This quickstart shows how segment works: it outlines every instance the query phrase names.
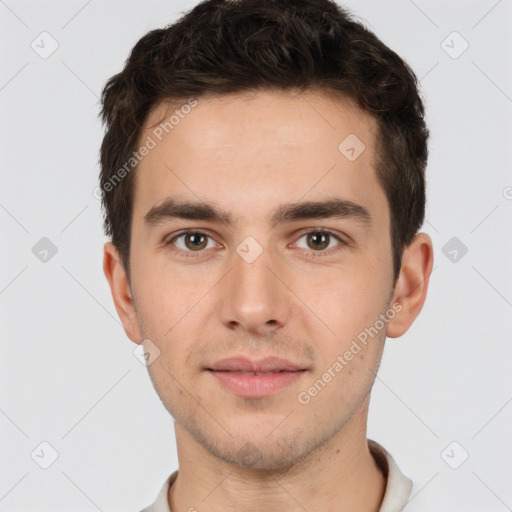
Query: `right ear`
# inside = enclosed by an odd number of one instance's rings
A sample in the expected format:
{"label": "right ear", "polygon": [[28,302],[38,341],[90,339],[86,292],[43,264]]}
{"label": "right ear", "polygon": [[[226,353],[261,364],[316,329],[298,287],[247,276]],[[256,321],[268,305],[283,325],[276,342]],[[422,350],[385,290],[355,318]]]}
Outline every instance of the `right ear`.
{"label": "right ear", "polygon": [[109,284],[116,309],[125,331],[127,335],[134,343],[138,344],[142,342],[142,337],[128,278],[120,256],[118,251],[111,241],[104,244],[103,270]]}

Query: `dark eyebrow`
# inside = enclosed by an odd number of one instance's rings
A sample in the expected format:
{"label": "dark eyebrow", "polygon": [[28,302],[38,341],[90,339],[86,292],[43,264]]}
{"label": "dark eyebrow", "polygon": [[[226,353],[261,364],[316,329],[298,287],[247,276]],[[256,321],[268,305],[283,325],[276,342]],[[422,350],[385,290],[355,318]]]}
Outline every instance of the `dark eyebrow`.
{"label": "dark eyebrow", "polygon": [[229,225],[233,223],[231,215],[222,211],[212,204],[201,202],[179,201],[171,199],[167,199],[159,205],[153,207],[144,215],[144,224],[149,228],[156,226],[167,219],[178,218],[193,220],[200,220],[220,222]]}
{"label": "dark eyebrow", "polygon": [[[317,218],[335,218],[355,220],[369,226],[371,225],[371,215],[367,208],[351,201],[339,198],[332,198],[322,201],[312,201],[283,204],[269,216],[269,222],[272,227],[287,221],[312,219]],[[149,229],[168,219],[176,218],[217,222],[232,225],[234,220],[229,213],[221,210],[213,204],[202,202],[179,201],[171,199],[167,199],[159,205],[153,207],[144,215],[144,224]]]}
{"label": "dark eyebrow", "polygon": [[349,219],[357,221],[371,227],[371,214],[367,208],[351,201],[339,198],[333,198],[322,201],[313,201],[283,204],[279,207],[276,212],[271,215],[270,219],[270,223],[274,226],[285,221],[314,219],[315,218],[332,218]]}

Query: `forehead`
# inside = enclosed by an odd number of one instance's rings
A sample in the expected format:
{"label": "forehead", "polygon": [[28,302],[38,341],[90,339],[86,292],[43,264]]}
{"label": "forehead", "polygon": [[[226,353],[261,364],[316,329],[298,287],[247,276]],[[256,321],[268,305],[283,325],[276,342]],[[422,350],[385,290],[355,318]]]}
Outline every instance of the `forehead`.
{"label": "forehead", "polygon": [[[290,91],[264,89],[224,95],[206,94],[197,99],[187,98],[170,102],[160,102],[150,112],[142,130],[141,136],[153,133],[158,140],[173,132],[176,144],[192,140],[190,136],[193,131],[196,139],[200,139],[202,147],[211,149],[242,142],[261,142],[265,131],[269,138],[277,135],[276,142],[291,146],[305,143],[316,146],[320,144],[330,145],[341,137],[345,131],[350,130],[361,136],[370,152],[374,143],[373,138],[377,131],[377,122],[375,118],[361,109],[349,98],[341,94],[327,91],[306,91],[301,93]],[[193,101],[196,106],[190,107]]]}
{"label": "forehead", "polygon": [[142,217],[147,210],[170,196],[182,200],[192,199],[218,203],[242,216],[260,215],[263,207],[305,198],[313,200],[334,194],[356,202],[375,203],[374,208],[384,199],[375,175],[375,138],[378,130],[377,121],[346,98],[319,92],[293,93],[289,91],[254,91],[237,94],[201,96],[191,108],[185,101],[159,104],[149,115],[139,138],[139,146],[151,139],[153,147],[137,166],[133,211]]}

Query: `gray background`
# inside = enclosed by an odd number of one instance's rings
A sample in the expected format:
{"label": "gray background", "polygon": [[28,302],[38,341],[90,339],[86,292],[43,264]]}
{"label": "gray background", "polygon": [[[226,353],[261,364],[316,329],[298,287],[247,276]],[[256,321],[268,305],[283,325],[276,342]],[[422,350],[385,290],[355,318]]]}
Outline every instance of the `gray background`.
{"label": "gray background", "polygon": [[[1,147],[0,225],[2,237],[0,260],[0,329],[2,353],[0,372],[0,511],[135,511],[152,501],[167,475],[177,467],[172,421],[153,389],[145,368],[133,353],[135,346],[124,334],[102,271],[103,234],[100,204],[94,195],[99,169],[96,161],[103,133],[98,119],[98,96],[105,81],[120,69],[134,43],[149,30],[166,25],[197,2],[108,0],[37,1],[0,0],[0,32],[3,59],[0,69]],[[404,473],[412,478],[423,499],[436,504],[434,511],[512,511],[511,375],[512,337],[512,179],[511,165],[512,105],[512,0],[450,1],[393,0],[385,2],[352,0],[344,3],[412,66],[421,80],[431,132],[427,219],[423,230],[431,235],[435,248],[435,262],[426,307],[403,338],[388,340],[379,376],[374,386],[368,433],[392,453]],[[59,457],[45,470],[41,466],[52,462],[52,449]],[[59,47],[50,56],[43,54],[51,50],[54,39]],[[53,256],[47,240],[58,249]]]}

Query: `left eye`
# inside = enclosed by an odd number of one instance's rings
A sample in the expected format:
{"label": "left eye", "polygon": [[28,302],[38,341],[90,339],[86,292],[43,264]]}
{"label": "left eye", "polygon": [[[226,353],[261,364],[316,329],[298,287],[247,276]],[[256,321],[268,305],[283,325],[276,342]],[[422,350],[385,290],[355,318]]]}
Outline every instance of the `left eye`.
{"label": "left eye", "polygon": [[[334,239],[339,243],[334,246],[344,243],[340,238],[329,232],[318,230],[320,231],[312,231],[305,234],[301,236],[296,244],[299,247],[308,250],[313,250],[317,252],[323,251],[332,247],[330,244]],[[306,238],[305,246],[300,246],[300,240]]]}

